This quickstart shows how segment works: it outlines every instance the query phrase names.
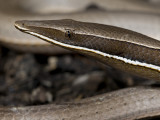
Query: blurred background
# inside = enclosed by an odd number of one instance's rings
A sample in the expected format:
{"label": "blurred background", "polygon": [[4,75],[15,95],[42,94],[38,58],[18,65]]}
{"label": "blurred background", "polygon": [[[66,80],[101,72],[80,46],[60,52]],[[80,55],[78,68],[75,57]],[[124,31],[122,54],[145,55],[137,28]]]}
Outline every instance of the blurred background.
{"label": "blurred background", "polygon": [[115,90],[121,89],[127,87],[146,85],[154,86],[153,85],[159,86],[159,84],[154,81],[130,75],[120,71],[118,71],[108,66],[102,64],[92,59],[52,45],[32,36],[23,33],[17,30],[14,26],[14,22],[17,20],[44,20],[67,19],[72,19],[80,21],[98,23],[111,25],[121,27],[135,31],[156,39],[160,40],[160,0],[83,0],[85,1],[79,0],[0,0],[0,86],[0,106],[18,106],[35,105],[69,101],[77,101],[83,98],[100,94]]}

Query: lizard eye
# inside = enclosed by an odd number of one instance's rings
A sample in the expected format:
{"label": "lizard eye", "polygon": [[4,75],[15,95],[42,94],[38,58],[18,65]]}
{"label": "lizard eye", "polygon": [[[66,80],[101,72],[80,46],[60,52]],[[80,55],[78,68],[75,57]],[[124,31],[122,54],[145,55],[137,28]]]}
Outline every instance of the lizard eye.
{"label": "lizard eye", "polygon": [[72,32],[70,30],[66,30],[65,35],[66,37],[71,38],[72,34],[71,36]]}

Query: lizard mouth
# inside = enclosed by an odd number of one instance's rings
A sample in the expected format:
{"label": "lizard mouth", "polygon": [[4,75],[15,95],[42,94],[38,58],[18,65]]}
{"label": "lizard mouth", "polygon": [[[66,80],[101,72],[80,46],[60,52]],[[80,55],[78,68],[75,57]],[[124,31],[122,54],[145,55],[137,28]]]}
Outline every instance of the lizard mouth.
{"label": "lizard mouth", "polygon": [[15,27],[21,31],[26,32],[24,31],[28,31],[29,30],[25,27],[25,23],[24,22],[26,21],[16,21],[14,25]]}

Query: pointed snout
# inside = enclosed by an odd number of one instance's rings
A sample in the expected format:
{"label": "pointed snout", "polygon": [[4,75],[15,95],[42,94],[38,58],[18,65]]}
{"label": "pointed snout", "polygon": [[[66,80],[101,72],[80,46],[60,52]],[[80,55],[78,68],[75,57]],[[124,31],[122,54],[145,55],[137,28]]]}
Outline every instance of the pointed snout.
{"label": "pointed snout", "polygon": [[15,24],[14,24],[17,29],[24,31],[29,30],[27,29],[25,23],[26,25],[27,21],[23,20],[19,21],[16,21]]}

